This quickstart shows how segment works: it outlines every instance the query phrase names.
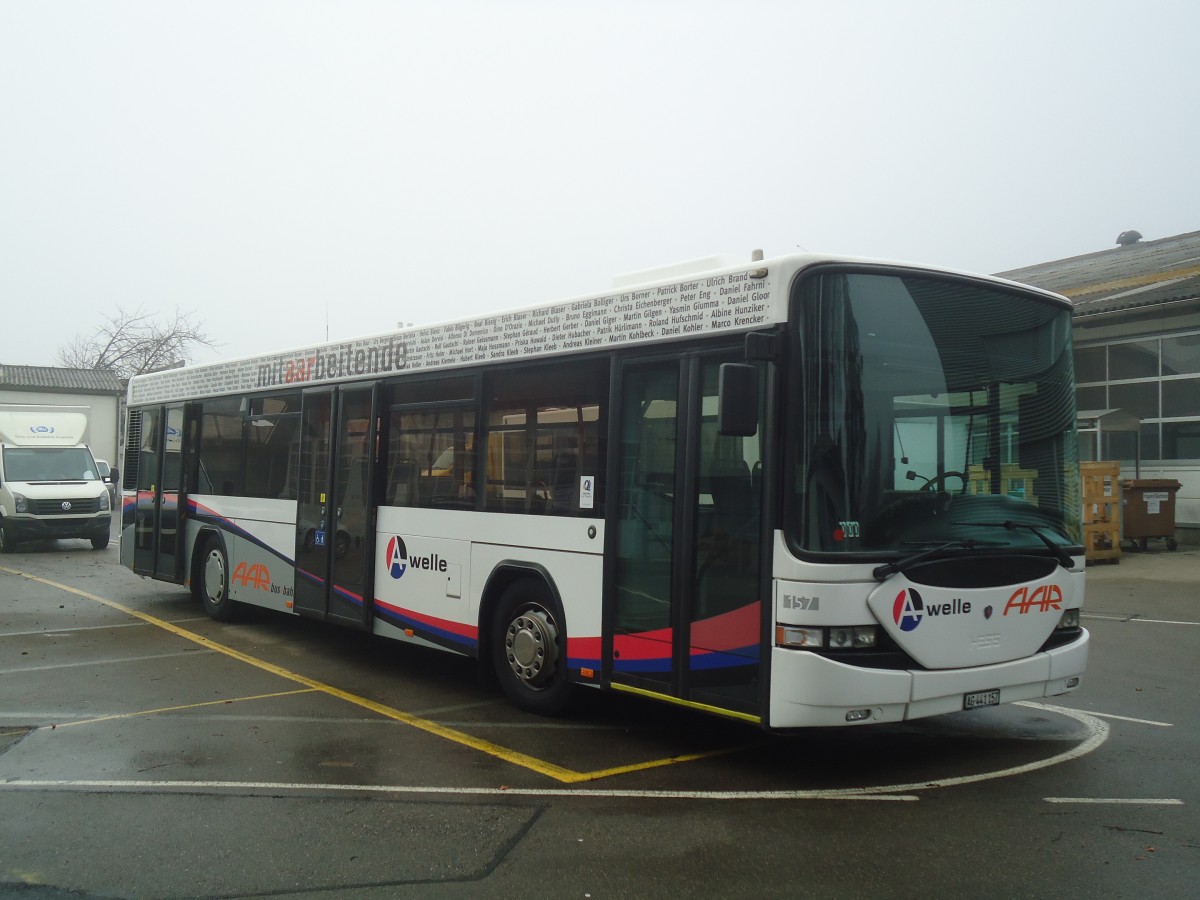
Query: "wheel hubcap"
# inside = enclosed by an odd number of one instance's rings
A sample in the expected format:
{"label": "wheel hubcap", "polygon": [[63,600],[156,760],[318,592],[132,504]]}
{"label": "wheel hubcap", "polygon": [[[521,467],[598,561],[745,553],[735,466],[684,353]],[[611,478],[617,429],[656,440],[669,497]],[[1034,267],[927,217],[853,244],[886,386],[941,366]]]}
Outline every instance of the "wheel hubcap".
{"label": "wheel hubcap", "polygon": [[557,630],[551,616],[544,609],[531,609],[523,612],[510,623],[505,636],[506,654],[509,665],[516,677],[529,687],[536,688],[543,686],[554,674],[557,661]]}
{"label": "wheel hubcap", "polygon": [[215,551],[209,554],[205,564],[205,592],[211,603],[218,604],[223,600],[225,592],[224,563],[222,556],[219,552]]}

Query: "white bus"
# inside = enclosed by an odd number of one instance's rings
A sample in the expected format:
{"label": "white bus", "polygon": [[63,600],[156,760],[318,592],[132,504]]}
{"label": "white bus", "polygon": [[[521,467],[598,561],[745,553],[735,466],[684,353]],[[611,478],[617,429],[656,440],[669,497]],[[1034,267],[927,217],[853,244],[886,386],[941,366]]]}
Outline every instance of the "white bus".
{"label": "white bus", "polygon": [[556,714],[579,685],[631,692],[780,728],[894,721],[1065,693],[1081,683],[1090,637],[1080,626],[1084,571],[1068,300],[1001,280],[895,264],[801,254],[763,261],[718,259],[656,270],[601,294],[469,320],[136,377],[130,381],[121,560],[139,574],[190,586],[213,618],[231,620],[244,605],[260,606],[474,657],[523,710]]}

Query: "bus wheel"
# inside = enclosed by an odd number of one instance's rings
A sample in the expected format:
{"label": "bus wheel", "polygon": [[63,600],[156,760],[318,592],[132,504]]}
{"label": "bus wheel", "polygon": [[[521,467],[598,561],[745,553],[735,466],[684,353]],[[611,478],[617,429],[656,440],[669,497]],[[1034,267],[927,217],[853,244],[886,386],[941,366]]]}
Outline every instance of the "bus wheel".
{"label": "bus wheel", "polygon": [[543,715],[556,715],[566,708],[572,692],[566,669],[566,634],[548,589],[543,583],[532,580],[517,581],[505,589],[496,606],[491,630],[493,667],[507,699],[520,709]]}
{"label": "bus wheel", "polygon": [[227,557],[221,541],[215,535],[211,535],[204,541],[202,553],[199,558],[193,583],[193,589],[209,616],[218,621],[228,622],[236,618],[238,604],[229,596],[229,582]]}

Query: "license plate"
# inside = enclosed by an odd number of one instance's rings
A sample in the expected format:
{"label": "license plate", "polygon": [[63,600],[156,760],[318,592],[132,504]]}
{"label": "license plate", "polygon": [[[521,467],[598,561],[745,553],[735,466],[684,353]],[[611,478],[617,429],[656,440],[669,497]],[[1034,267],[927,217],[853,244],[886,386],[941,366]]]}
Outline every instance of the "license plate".
{"label": "license plate", "polygon": [[1000,689],[996,689],[969,693],[964,695],[963,708],[966,710],[991,706],[996,706],[1000,704]]}

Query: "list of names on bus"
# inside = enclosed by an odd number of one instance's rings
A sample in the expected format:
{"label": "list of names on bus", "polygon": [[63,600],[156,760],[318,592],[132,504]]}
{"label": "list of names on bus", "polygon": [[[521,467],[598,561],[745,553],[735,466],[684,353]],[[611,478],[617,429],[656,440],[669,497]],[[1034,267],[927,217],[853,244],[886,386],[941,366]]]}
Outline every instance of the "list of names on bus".
{"label": "list of names on bus", "polygon": [[135,381],[130,400],[134,405],[292,385],[297,386],[414,371],[483,364],[660,341],[678,340],[724,331],[749,331],[771,321],[771,283],[749,271],[700,276],[679,282],[593,296],[544,307],[500,313],[476,319],[414,329],[351,341],[335,342],[297,351],[161,372]]}

